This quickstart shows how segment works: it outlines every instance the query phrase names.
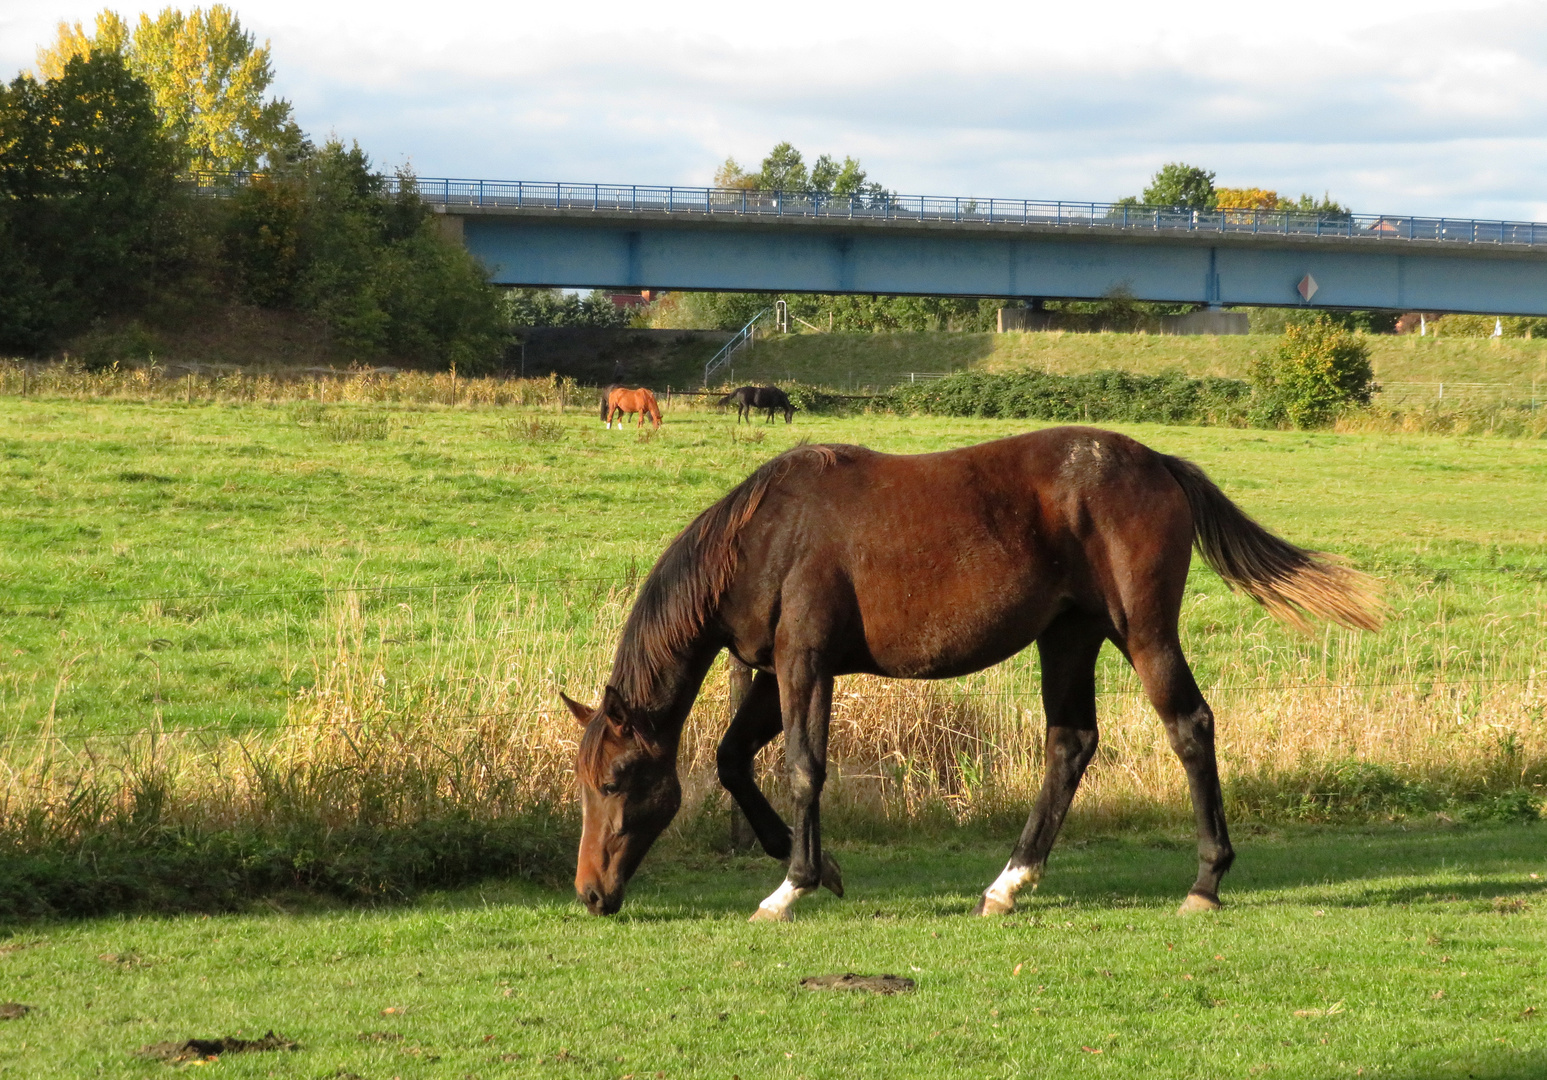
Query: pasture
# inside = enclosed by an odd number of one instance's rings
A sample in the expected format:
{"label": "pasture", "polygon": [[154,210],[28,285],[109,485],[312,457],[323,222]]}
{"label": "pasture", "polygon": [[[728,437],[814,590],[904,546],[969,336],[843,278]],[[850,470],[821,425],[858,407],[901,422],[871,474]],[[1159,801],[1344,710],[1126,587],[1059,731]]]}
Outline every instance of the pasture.
{"label": "pasture", "polygon": [[[960,916],[1002,863],[1041,771],[1037,671],[1030,654],[976,677],[929,685],[845,680],[838,691],[827,835],[845,869],[849,900],[808,900],[793,927],[748,927],[743,920],[779,873],[768,860],[722,854],[728,818],[706,768],[726,710],[724,671],[712,672],[684,745],[689,802],[613,922],[583,916],[555,858],[521,878],[419,897],[412,907],[342,908],[326,897],[278,895],[254,913],[10,922],[0,955],[7,996],[37,1010],[0,1026],[0,1067],[17,1075],[154,1074],[167,1067],[129,1056],[142,1043],[278,1030],[304,1049],[223,1060],[233,1076],[731,1076],[947,1075],[1527,1077],[1547,1066],[1541,1025],[1544,863],[1536,811],[1547,775],[1542,613],[1547,610],[1547,443],[1501,439],[1132,426],[1137,439],[1199,462],[1242,506],[1287,539],[1345,555],[1385,581],[1394,618],[1379,635],[1286,632],[1195,563],[1183,617],[1183,643],[1219,718],[1222,771],[1240,857],[1218,918],[1172,916],[1194,866],[1182,775],[1134,681],[1108,649],[1099,672],[1103,744],[1041,890],[1014,917],[973,922]],[[988,439],[1030,426],[1008,421],[797,414],[796,424],[736,429],[733,416],[675,401],[660,432],[603,430],[589,394],[568,406],[501,408],[331,401],[218,403],[186,399],[0,398],[0,716],[3,720],[5,839],[11,854],[72,846],[112,822],[130,840],[154,826],[187,838],[252,823],[391,830],[430,820],[485,822],[568,805],[575,725],[555,702],[558,688],[594,701],[635,584],[676,530],[755,466],[800,438],[914,453]],[[917,978],[915,994],[879,998],[799,991],[798,977],[853,969]],[[779,799],[778,756],[764,752],[765,780]]]}
{"label": "pasture", "polygon": [[[895,846],[838,841],[852,893],[809,903],[794,925],[747,924],[746,903],[779,873],[769,861],[668,849],[647,863],[622,914],[607,920],[586,916],[562,891],[502,882],[423,898],[410,908],[359,911],[276,902],[247,914],[28,925],[0,944],[4,994],[36,1011],[0,1025],[0,1074],[31,1077],[164,1076],[169,1066],[133,1056],[147,1043],[275,1032],[300,1044],[299,1051],[226,1056],[215,1068],[229,1076],[721,1078],[1032,1076],[1456,1080],[1530,1080],[1547,1070],[1547,869],[1538,826],[1246,830],[1225,911],[1185,920],[1172,915],[1192,845],[1166,832],[1071,840],[1055,852],[1050,878],[1016,916],[983,920],[962,916],[1005,849],[969,831]],[[916,980],[915,992],[888,996],[800,989],[801,977],[845,971],[898,974]]]}

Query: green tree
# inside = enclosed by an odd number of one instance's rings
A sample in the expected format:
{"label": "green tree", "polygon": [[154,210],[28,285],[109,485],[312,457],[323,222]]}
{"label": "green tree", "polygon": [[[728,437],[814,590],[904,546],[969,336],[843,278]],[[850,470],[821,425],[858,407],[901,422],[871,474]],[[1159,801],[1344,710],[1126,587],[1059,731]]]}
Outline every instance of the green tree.
{"label": "green tree", "polygon": [[1331,198],[1329,193],[1324,192],[1323,197],[1319,200],[1303,192],[1297,199],[1281,198],[1276,209],[1305,213],[1311,213],[1326,217],[1340,218],[1350,216],[1350,210]]}
{"label": "green tree", "polygon": [[412,176],[403,174],[394,194],[360,148],[332,140],[317,151],[251,184],[234,198],[224,243],[242,298],[262,306],[308,310],[324,319],[338,344],[362,357],[390,356],[430,363],[455,363],[463,371],[489,370],[498,362],[508,335],[499,296],[478,264],[462,245],[445,237],[415,189]]}
{"label": "green tree", "polygon": [[106,9],[97,15],[93,34],[81,24],[60,24],[55,43],[38,51],[38,68],[44,78],[55,77],[72,57],[85,56],[93,50],[121,53],[132,71],[151,85],[162,124],[183,147],[189,167],[207,170],[249,170],[297,156],[304,140],[285,99],[265,97],[273,80],[269,43],[259,46],[231,9],[218,4],[206,9],[195,8],[187,14],[168,6],[155,17],[143,13],[133,29],[118,13]]}
{"label": "green tree", "polygon": [[810,186],[815,192],[841,197],[866,193],[877,185],[866,185],[867,173],[861,168],[858,160],[847,155],[841,164],[825,153],[817,158],[810,171]]}
{"label": "green tree", "polygon": [[810,177],[801,153],[788,141],[777,143],[763,161],[758,178],[758,185],[762,190],[804,191],[810,188]]}
{"label": "green tree", "polygon": [[174,198],[177,153],[158,122],[150,87],[129,71],[117,53],[100,51],[68,59],[57,76],[40,83],[30,75],[19,76],[0,92],[0,261],[0,346],[31,352],[96,317],[133,309],[154,294],[167,244],[172,238],[168,217]]}
{"label": "green tree", "polygon": [[1326,425],[1344,406],[1366,406],[1378,389],[1369,359],[1369,350],[1362,338],[1323,314],[1309,323],[1288,324],[1275,355],[1259,359],[1253,366],[1252,381],[1257,394],[1256,417],[1260,423],[1288,423],[1299,429]]}
{"label": "green tree", "polygon": [[503,299],[504,309],[509,324],[514,328],[537,327],[572,327],[617,328],[629,326],[633,312],[614,304],[608,294],[596,289],[584,298],[555,289],[533,288],[506,289]]}
{"label": "green tree", "polygon": [[1213,182],[1216,173],[1182,163],[1168,163],[1156,172],[1140,197],[1144,205],[1173,207],[1196,210],[1211,210],[1217,205]]}

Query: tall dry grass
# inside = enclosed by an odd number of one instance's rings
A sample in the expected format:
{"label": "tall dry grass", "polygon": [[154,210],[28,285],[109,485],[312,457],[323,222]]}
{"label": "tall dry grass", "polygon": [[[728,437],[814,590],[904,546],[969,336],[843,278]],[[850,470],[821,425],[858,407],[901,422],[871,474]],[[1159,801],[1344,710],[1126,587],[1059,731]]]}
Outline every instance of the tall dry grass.
{"label": "tall dry grass", "polygon": [[592,392],[580,390],[573,378],[555,376],[527,379],[487,377],[468,378],[455,372],[354,368],[338,371],[248,372],[233,368],[167,368],[154,364],[93,369],[76,362],[31,363],[0,358],[0,395],[204,403],[281,404],[294,402],[433,405],[462,407],[547,406],[562,409],[571,404],[592,406]]}
{"label": "tall dry grass", "polygon": [[[0,820],[18,848],[68,844],[101,829],[153,815],[159,823],[206,829],[260,828],[304,822],[332,828],[411,824],[443,817],[492,820],[571,806],[577,726],[556,700],[559,688],[587,700],[598,692],[632,595],[625,587],[595,594],[595,626],[579,631],[549,608],[559,600],[515,590],[465,598],[458,629],[422,660],[402,661],[393,651],[390,626],[366,616],[357,593],[337,594],[307,649],[316,683],[291,703],[285,725],[271,733],[154,730],[82,740],[43,735],[12,741],[0,756]],[[1503,667],[1466,648],[1438,669],[1411,634],[1377,648],[1340,647],[1332,632],[1269,664],[1263,682],[1228,673],[1203,688],[1216,712],[1219,755],[1234,816],[1329,818],[1492,807],[1502,799],[1517,812],[1534,807],[1547,784],[1547,689],[1540,678],[1547,645],[1539,641]],[[828,804],[838,817],[893,824],[975,819],[1007,824],[1024,815],[1040,782],[1043,727],[1035,665],[1021,659],[966,679],[934,684],[845,677],[836,689]],[[1074,820],[1088,824],[1178,823],[1189,819],[1185,779],[1133,675],[1109,664],[1097,699],[1103,742],[1075,805]],[[715,667],[688,722],[680,763],[688,792],[687,821],[725,811],[713,774],[714,748],[727,720],[727,672]],[[1242,661],[1271,647],[1249,622],[1235,632]],[[759,759],[764,781],[778,797],[784,787],[776,746]]]}

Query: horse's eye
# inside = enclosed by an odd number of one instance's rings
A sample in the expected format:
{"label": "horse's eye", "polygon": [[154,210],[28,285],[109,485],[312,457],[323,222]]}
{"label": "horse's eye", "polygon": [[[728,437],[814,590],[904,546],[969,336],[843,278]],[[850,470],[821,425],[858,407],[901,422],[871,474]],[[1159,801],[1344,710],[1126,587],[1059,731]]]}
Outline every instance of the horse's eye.
{"label": "horse's eye", "polygon": [[611,796],[615,795],[621,790],[620,785],[610,782],[601,785],[599,791],[606,796]]}

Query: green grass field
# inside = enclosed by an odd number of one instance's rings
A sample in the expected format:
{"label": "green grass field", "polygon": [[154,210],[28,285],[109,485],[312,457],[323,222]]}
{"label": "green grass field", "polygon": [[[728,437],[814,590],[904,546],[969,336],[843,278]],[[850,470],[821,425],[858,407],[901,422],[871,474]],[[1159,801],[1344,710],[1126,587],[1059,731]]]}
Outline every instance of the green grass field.
{"label": "green grass field", "polygon": [[[627,590],[679,528],[759,463],[799,439],[857,442],[900,453],[967,444],[1025,429],[1024,422],[873,416],[801,417],[795,425],[741,429],[716,411],[673,411],[658,437],[604,430],[591,413],[300,405],[279,407],[0,399],[0,724],[12,735],[195,726],[272,727],[336,659],[343,615],[359,618],[352,648],[419,677],[444,677],[448,657],[476,645],[510,662],[552,644],[550,687],[574,673],[584,691],[610,653],[612,626],[596,612],[621,608]],[[1341,667],[1360,682],[1434,677],[1525,678],[1538,660],[1547,577],[1547,444],[1503,440],[1141,427],[1130,432],[1153,446],[1197,460],[1248,510],[1292,540],[1345,555],[1385,579],[1396,618],[1381,636],[1302,638],[1273,626],[1201,568],[1195,570],[1186,616],[1187,646],[1204,683],[1291,680]],[[1132,689],[1114,663],[1109,685]]]}
{"label": "green grass field", "polygon": [[[1196,567],[1184,611],[1185,645],[1216,708],[1239,857],[1217,917],[1175,917],[1194,862],[1179,771],[1130,677],[1109,653],[1101,669],[1103,746],[1042,889],[1012,919],[975,921],[961,915],[1002,863],[1036,778],[1037,674],[1030,656],[937,689],[845,683],[833,746],[867,775],[833,782],[827,834],[844,866],[849,898],[804,900],[793,926],[750,926],[743,920],[780,874],[768,860],[721,854],[726,819],[703,770],[725,703],[713,678],[690,730],[690,805],[636,883],[622,918],[591,919],[571,900],[561,861],[538,864],[528,877],[365,908],[280,892],[239,913],[9,921],[0,931],[0,997],[34,1009],[0,1025],[0,1073],[19,1076],[162,1075],[170,1066],[133,1056],[146,1043],[280,1032],[301,1050],[225,1057],[216,1068],[235,1077],[729,1077],[948,1076],[1521,1078],[1547,1073],[1545,851],[1539,824],[1453,824],[1452,817],[1492,817],[1513,792],[1539,802],[1547,766],[1542,613],[1547,610],[1547,443],[1482,438],[1148,427],[1130,434],[1201,463],[1241,505],[1292,540],[1344,554],[1385,581],[1394,619],[1379,635],[1291,635]],[[567,799],[573,722],[551,717],[558,687],[589,698],[601,683],[633,585],[681,525],[759,463],[802,438],[925,452],[1025,430],[1024,422],[858,415],[738,429],[726,415],[678,403],[657,435],[602,430],[591,410],[298,403],[274,406],[0,397],[0,705],[7,874],[17,852],[53,843],[67,869],[61,888],[123,889],[132,910],[135,844],[191,874],[235,872],[198,845],[248,812],[325,831],[380,827],[386,859],[400,825],[478,820]],[[887,998],[800,990],[799,977],[847,971],[914,977],[917,991]],[[317,847],[285,848],[260,831],[240,859],[316,860]],[[70,846],[115,811],[105,842]],[[1285,822],[1342,818],[1372,824],[1314,828]]]}
{"label": "green grass field", "polygon": [[[1,996],[32,1006],[29,1016],[0,1022],[0,1074],[22,1077],[164,1076],[169,1066],[133,1056],[147,1043],[278,1033],[301,1044],[299,1051],[227,1056],[213,1069],[240,1077],[875,1077],[1034,1076],[1452,1080],[1529,1080],[1547,1071],[1547,867],[1539,827],[1259,830],[1243,833],[1223,913],[1182,919],[1172,913],[1190,875],[1191,846],[1170,833],[1071,839],[1057,850],[1044,888],[1010,918],[973,921],[962,914],[1002,860],[1009,838],[987,841],[971,831],[893,847],[838,841],[850,897],[807,900],[793,926],[748,925],[745,914],[779,873],[769,860],[678,850],[653,855],[618,918],[588,917],[561,888],[492,883],[389,910],[328,909],[277,903],[243,915],[111,919],[20,927],[0,942]],[[849,971],[914,978],[916,991],[892,996],[801,990],[801,977]]]}

